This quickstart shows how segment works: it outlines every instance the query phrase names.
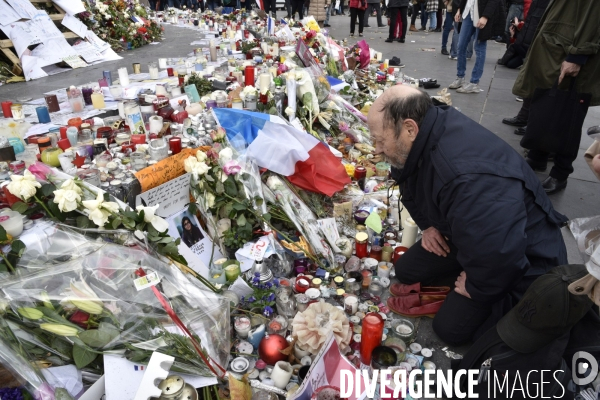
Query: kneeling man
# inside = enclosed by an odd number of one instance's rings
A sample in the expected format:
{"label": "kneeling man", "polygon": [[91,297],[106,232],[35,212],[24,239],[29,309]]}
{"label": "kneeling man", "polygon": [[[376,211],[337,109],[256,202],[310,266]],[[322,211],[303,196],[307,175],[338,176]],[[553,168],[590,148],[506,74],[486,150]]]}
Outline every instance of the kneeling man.
{"label": "kneeling man", "polygon": [[[388,303],[394,311],[407,316],[435,315],[433,330],[445,343],[457,345],[474,339],[491,327],[517,302],[530,284],[553,267],[567,263],[567,254],[560,227],[568,221],[566,217],[555,211],[538,178],[522,157],[499,137],[451,107],[436,107],[426,93],[411,87],[399,85],[389,89],[375,101],[369,112],[368,123],[378,154],[384,154],[392,166],[392,175],[400,186],[403,204],[423,233],[422,239],[409,249],[396,263],[396,276],[402,284],[422,284],[409,287],[402,285]],[[456,286],[446,295],[442,288],[423,288],[450,279]]]}

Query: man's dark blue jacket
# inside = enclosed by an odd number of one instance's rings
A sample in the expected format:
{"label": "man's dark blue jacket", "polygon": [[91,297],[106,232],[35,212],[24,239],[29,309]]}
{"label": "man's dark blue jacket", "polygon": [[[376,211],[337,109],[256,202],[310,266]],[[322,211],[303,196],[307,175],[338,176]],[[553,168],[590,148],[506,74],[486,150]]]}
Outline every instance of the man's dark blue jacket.
{"label": "man's dark blue jacket", "polygon": [[497,302],[525,275],[534,276],[543,274],[553,267],[567,263],[566,248],[559,228],[568,220],[554,209],[537,177],[522,156],[496,135],[451,107],[431,107],[424,118],[403,170],[392,169],[392,176],[401,185],[403,203],[421,230],[434,226],[458,248],[457,258],[467,275],[466,289],[474,301]]}

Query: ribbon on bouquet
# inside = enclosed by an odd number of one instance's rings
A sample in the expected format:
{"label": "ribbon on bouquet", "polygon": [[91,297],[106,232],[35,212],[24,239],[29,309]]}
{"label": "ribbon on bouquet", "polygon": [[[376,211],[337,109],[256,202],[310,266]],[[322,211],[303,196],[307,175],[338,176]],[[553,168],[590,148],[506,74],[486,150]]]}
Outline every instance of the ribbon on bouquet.
{"label": "ribbon on bouquet", "polygon": [[[203,361],[214,374],[219,377],[224,377],[226,370],[217,362],[209,356],[208,357],[218,368],[222,373],[217,373],[209,361],[203,353],[202,348],[185,325],[170,306],[168,302],[156,287],[157,286],[151,286],[152,290],[164,309],[173,321],[189,338],[197,353],[199,354]],[[143,277],[147,275],[145,271],[140,267],[136,272],[136,276]]]}

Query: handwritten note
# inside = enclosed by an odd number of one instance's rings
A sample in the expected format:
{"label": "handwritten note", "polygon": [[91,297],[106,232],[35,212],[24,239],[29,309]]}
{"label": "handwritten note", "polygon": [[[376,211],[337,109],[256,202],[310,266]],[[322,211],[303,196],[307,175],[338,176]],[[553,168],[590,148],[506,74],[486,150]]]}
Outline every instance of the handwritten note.
{"label": "handwritten note", "polygon": [[88,30],[85,24],[84,24],[77,18],[66,13],[61,23],[61,24],[82,38],[85,38]]}
{"label": "handwritten note", "polygon": [[304,66],[308,68],[312,71],[313,75],[318,76],[322,74],[323,72],[320,66],[318,65],[308,47],[302,40],[299,40],[296,47],[296,53],[304,65]]}
{"label": "handwritten note", "polygon": [[161,204],[157,210],[156,214],[161,217],[166,218],[182,210],[190,202],[189,189],[191,174],[186,174],[169,181],[153,189],[147,191],[137,196],[136,201],[136,205],[155,206],[153,205]]}
{"label": "handwritten note", "polygon": [[167,158],[153,165],[136,172],[136,177],[139,181],[143,192],[145,192],[161,185],[184,174],[185,173],[184,164],[185,159],[196,154],[197,149],[183,149],[180,153]]}

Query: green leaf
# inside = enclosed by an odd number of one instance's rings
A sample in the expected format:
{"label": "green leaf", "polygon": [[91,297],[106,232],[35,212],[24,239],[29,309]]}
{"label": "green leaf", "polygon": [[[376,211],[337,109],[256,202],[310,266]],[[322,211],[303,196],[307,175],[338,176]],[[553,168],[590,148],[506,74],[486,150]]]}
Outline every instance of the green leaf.
{"label": "green leaf", "polygon": [[246,217],[242,214],[240,215],[239,215],[237,219],[237,223],[239,227],[245,226],[247,221],[246,222]]}
{"label": "green leaf", "polygon": [[113,332],[106,330],[99,330],[89,330],[82,332],[78,335],[79,337],[84,343],[93,348],[102,348],[112,341],[116,337]]}
{"label": "green leaf", "polygon": [[7,233],[5,229],[0,225],[0,241],[6,241],[7,239]]}
{"label": "green leaf", "polygon": [[118,217],[112,221],[112,225],[111,223],[113,229],[117,229],[121,224],[122,223],[122,219]]}
{"label": "green leaf", "polygon": [[174,240],[173,239],[172,237],[165,237],[161,239],[159,243],[166,244],[170,243]]}
{"label": "green leaf", "polygon": [[220,212],[221,219],[222,218],[228,218],[233,209],[233,207],[232,203],[228,203],[224,205]]}
{"label": "green leaf", "polygon": [[217,194],[222,194],[225,190],[225,188],[222,182],[218,181],[216,184],[215,190]]}
{"label": "green leaf", "polygon": [[256,207],[260,207],[262,206],[264,202],[263,198],[256,196],[254,199],[254,200]]}
{"label": "green leaf", "polygon": [[312,97],[312,93],[308,92],[306,92],[302,97],[302,102],[305,109],[311,112],[313,111]]}
{"label": "green leaf", "polygon": [[36,307],[36,309],[40,311],[44,314],[44,315],[50,319],[54,320],[53,323],[58,323],[67,325],[82,330],[80,329],[82,328],[77,325],[72,323],[63,317],[56,311],[43,306]]}
{"label": "green leaf", "polygon": [[6,264],[3,262],[1,262],[0,265],[0,272],[8,272],[8,268]]}
{"label": "green leaf", "polygon": [[66,216],[61,212],[57,204],[52,201],[48,201],[50,202],[47,202],[47,206],[50,211],[59,221],[63,222],[66,220]]}
{"label": "green leaf", "polygon": [[229,176],[225,182],[224,181],[225,193],[228,195],[232,197],[236,197],[238,193],[238,191],[236,183],[233,177]]}
{"label": "green leaf", "polygon": [[196,203],[190,203],[188,207],[188,211],[192,214],[196,214],[198,212],[198,208]]}
{"label": "green leaf", "polygon": [[158,242],[162,240],[162,239],[164,239],[159,236],[151,236],[149,235],[148,237],[151,242]]}
{"label": "green leaf", "polygon": [[123,224],[126,228],[130,230],[134,230],[135,228],[135,221],[129,218],[124,217],[123,220]]}
{"label": "green leaf", "polygon": [[140,222],[142,223],[137,224],[136,228],[137,230],[144,231],[146,226],[146,223],[144,222]]}
{"label": "green leaf", "polygon": [[149,229],[147,229],[149,236],[158,236],[159,234],[159,233],[154,227],[152,224],[148,224],[147,227]]}
{"label": "green leaf", "polygon": [[126,210],[128,211],[123,211],[121,214],[125,217],[131,220],[138,222],[142,221],[140,220],[139,217],[138,213],[130,210]]}
{"label": "green leaf", "polygon": [[41,191],[43,195],[47,197],[53,195],[53,193],[56,189],[56,187],[52,184],[48,183],[41,186]]}
{"label": "green leaf", "polygon": [[76,218],[76,226],[79,228],[85,229],[90,227],[91,225],[91,221],[87,216],[83,216],[83,215]]}
{"label": "green leaf", "polygon": [[24,214],[28,209],[28,205],[25,203],[20,201],[13,204],[14,205],[10,208],[14,211],[16,211],[22,214]]}
{"label": "green leaf", "polygon": [[234,209],[238,211],[245,210],[248,208],[245,204],[237,202],[236,202],[232,204],[233,209]]}
{"label": "green leaf", "polygon": [[[177,238],[174,243],[178,246],[181,242],[181,238]],[[186,263],[185,265],[187,265]]]}
{"label": "green leaf", "polygon": [[266,213],[262,215],[263,219],[264,219],[268,222],[270,222],[270,221],[272,217],[270,213]]}
{"label": "green leaf", "polygon": [[205,174],[204,176],[204,180],[205,179],[209,182],[215,182],[214,178],[208,174]]}
{"label": "green leaf", "polygon": [[83,347],[76,344],[73,348],[73,358],[77,367],[77,368],[81,369],[93,362],[96,358],[99,355],[88,350]]}
{"label": "green leaf", "polygon": [[11,250],[17,257],[21,257],[26,248],[26,245],[20,240],[14,240],[11,246]]}

